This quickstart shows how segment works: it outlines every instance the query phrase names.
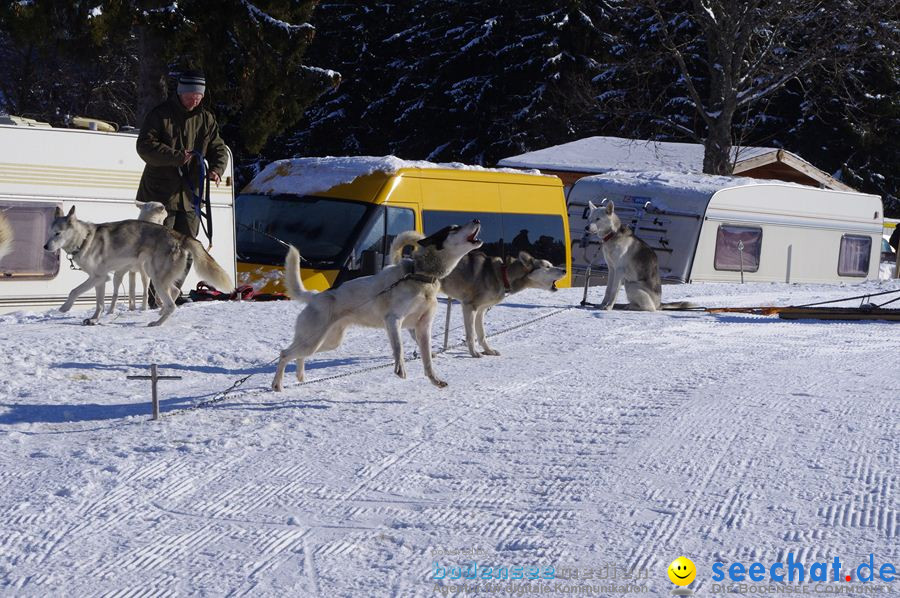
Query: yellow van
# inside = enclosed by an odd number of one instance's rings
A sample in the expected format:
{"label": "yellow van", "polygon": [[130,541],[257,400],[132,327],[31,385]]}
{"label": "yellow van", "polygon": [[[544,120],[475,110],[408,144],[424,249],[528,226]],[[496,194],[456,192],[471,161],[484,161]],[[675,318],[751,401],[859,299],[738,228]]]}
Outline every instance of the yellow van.
{"label": "yellow van", "polygon": [[469,167],[458,168],[421,162],[407,162],[391,157],[304,158],[276,161],[257,175],[236,198],[236,246],[239,281],[265,292],[283,291],[282,276],[286,242],[297,247],[302,255],[302,278],[307,289],[324,290],[360,276],[371,275],[389,264],[389,245],[399,232],[415,229],[427,235],[451,224],[462,224],[474,218],[481,220],[482,251],[495,256],[515,256],[522,250],[567,269],[567,276],[556,284],[563,288],[571,285],[571,247],[563,187],[557,177]]}

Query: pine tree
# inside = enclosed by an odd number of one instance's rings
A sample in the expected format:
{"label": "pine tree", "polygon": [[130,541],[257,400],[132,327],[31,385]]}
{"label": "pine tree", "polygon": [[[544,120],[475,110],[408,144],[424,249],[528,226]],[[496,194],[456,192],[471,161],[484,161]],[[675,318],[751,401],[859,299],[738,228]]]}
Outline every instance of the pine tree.
{"label": "pine tree", "polygon": [[[304,65],[304,55],[314,37],[315,28],[307,22],[319,0],[226,0],[213,6],[202,0],[163,1],[159,0],[96,0],[64,4],[48,0],[35,0],[29,3],[6,3],[0,12],[0,60],[20,75],[2,84],[5,103],[12,110],[48,117],[59,111],[89,107],[83,96],[92,92],[94,113],[103,110],[104,100],[115,106],[119,123],[139,126],[143,115],[172,90],[173,77],[186,68],[200,68],[207,75],[207,99],[217,114],[227,141],[237,156],[257,153],[270,137],[297,122],[308,105],[340,81],[339,73]],[[124,91],[113,100],[96,90],[104,88],[104,81],[120,82]],[[66,95],[52,93],[59,88]]]}
{"label": "pine tree", "polygon": [[[629,91],[632,101],[654,116],[657,122],[669,124],[674,134],[680,132],[702,140],[705,145],[704,173],[730,174],[732,166],[732,146],[743,141],[736,136],[747,129],[740,126],[751,121],[754,114],[788,84],[818,69],[827,69],[836,80],[842,78],[844,70],[865,54],[867,28],[877,27],[877,17],[885,11],[896,11],[893,1],[875,0],[864,2],[805,0],[642,0],[638,2],[618,2],[627,57],[625,71],[632,87]],[[643,79],[633,78],[636,73],[645,74]]]}
{"label": "pine tree", "polygon": [[591,78],[599,67],[591,54],[602,54],[605,37],[600,23],[609,16],[595,7],[590,17],[579,1],[477,1],[462,3],[446,0],[429,0],[421,2],[378,3],[375,7],[349,4],[321,4],[316,19],[330,29],[353,32],[310,49],[313,55],[339,56],[341,71],[349,75],[346,83],[307,115],[306,126],[288,144],[295,152],[315,155],[333,153],[392,153],[410,158],[490,164],[507,155],[564,141],[594,121],[585,117],[593,107]]}

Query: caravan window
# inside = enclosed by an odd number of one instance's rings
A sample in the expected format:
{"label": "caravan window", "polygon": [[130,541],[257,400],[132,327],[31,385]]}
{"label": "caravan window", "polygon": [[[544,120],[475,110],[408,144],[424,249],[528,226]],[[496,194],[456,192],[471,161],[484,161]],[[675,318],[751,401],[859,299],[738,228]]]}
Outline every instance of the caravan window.
{"label": "caravan window", "polygon": [[58,203],[0,202],[0,207],[11,224],[14,236],[11,252],[0,261],[0,280],[27,279],[53,279],[59,271],[60,252],[48,252],[43,249]]}
{"label": "caravan window", "polygon": [[866,236],[850,235],[842,235],[839,255],[838,276],[850,276],[865,277],[868,273],[871,248],[871,238]]}
{"label": "caravan window", "polygon": [[728,225],[720,225],[717,232],[714,265],[715,270],[733,271],[756,272],[759,267],[762,237],[762,229],[755,227],[744,227]]}

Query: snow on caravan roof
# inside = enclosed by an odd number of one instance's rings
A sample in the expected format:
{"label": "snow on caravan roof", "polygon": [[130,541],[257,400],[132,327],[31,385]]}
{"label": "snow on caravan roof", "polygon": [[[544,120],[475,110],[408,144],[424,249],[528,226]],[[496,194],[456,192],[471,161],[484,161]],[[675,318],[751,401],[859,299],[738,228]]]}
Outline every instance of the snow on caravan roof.
{"label": "snow on caravan roof", "polygon": [[646,172],[610,171],[603,174],[584,178],[580,181],[601,181],[608,186],[612,185],[627,190],[639,190],[651,193],[665,190],[672,196],[680,194],[709,196],[722,189],[748,185],[770,184],[802,186],[781,181],[756,179],[745,177],[739,177],[654,171]]}
{"label": "snow on caravan roof", "polygon": [[[595,136],[502,159],[498,165],[507,167],[536,168],[561,171],[602,172],[617,170],[640,171],[702,172],[704,152],[704,146],[700,144],[671,142],[661,142],[611,137]],[[779,148],[753,147],[732,147],[734,158],[739,161],[776,151]]]}
{"label": "snow on caravan roof", "polygon": [[380,172],[390,176],[402,169],[437,169],[474,170],[486,172],[502,172],[520,174],[529,174],[517,169],[492,169],[458,163],[434,163],[426,161],[414,161],[404,160],[391,155],[380,157],[367,156],[294,158],[275,161],[262,170],[245,188],[244,192],[273,194],[284,193],[307,195],[324,192],[336,186],[353,182],[356,178]]}
{"label": "snow on caravan roof", "polygon": [[735,176],[721,176],[689,173],[610,171],[603,174],[585,177],[578,180],[570,195],[570,202],[580,205],[586,204],[588,199],[596,202],[604,198],[597,195],[596,188],[602,188],[603,194],[653,198],[660,208],[675,207],[665,205],[660,201],[662,197],[677,202],[682,209],[688,205],[695,205],[700,209],[704,210],[711,196],[720,190],[742,186],[775,184],[781,186],[789,186],[805,189],[809,187],[777,180],[766,180]]}

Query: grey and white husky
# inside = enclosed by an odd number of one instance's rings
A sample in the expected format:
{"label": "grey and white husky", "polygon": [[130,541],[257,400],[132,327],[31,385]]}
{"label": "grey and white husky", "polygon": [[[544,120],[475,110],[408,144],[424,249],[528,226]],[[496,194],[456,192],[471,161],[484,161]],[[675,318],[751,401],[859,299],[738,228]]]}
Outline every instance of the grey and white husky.
{"label": "grey and white husky", "polygon": [[2,211],[0,211],[0,260],[10,252],[13,239],[13,231],[8,219]]}
{"label": "grey and white husky", "polygon": [[[552,265],[549,261],[535,258],[522,250],[516,259],[503,260],[498,257],[491,257],[482,252],[472,252],[463,257],[451,273],[441,281],[442,293],[461,302],[468,350],[471,356],[478,358],[483,355],[476,350],[475,343],[476,334],[484,355],[499,355],[500,353],[488,345],[483,324],[484,316],[488,309],[499,303],[508,295],[531,287],[556,292],[555,283],[566,275],[566,270]],[[402,253],[405,248],[419,241],[424,235],[416,231],[408,231],[396,236],[391,247],[391,263],[398,263],[402,258]]]}
{"label": "grey and white husky", "polygon": [[588,203],[589,210],[587,232],[601,237],[603,255],[608,267],[608,280],[604,297],[599,309],[612,310],[620,288],[624,284],[628,301],[626,309],[644,311],[654,311],[662,309],[680,309],[694,306],[687,302],[661,303],[661,282],[656,254],[648,244],[635,236],[630,228],[623,225],[614,210],[614,202],[607,201],[598,208],[592,202]]}
{"label": "grey and white husky", "polygon": [[[134,270],[129,271],[123,270],[115,273],[113,279],[113,293],[108,313],[113,313],[118,298],[119,286],[127,271],[129,286],[128,292],[129,310],[135,310],[136,280],[136,274]],[[136,205],[140,210],[137,220],[151,222],[162,225],[167,215],[167,210],[162,203],[153,201],[147,202],[135,201]],[[149,277],[141,266],[137,272],[141,275],[142,287],[142,299],[141,310],[146,311],[148,302],[149,290]]]}
{"label": "grey and white husky", "polygon": [[155,326],[162,324],[175,309],[174,297],[179,293],[174,283],[184,272],[188,253],[192,256],[200,277],[220,291],[230,292],[233,288],[230,277],[205,250],[199,241],[158,224],[136,220],[129,220],[97,224],[77,220],[74,205],[65,217],[58,208],[44,249],[52,252],[62,249],[68,253],[76,264],[88,274],[88,279],[71,291],[60,311],[68,312],[78,297],[92,287],[96,290],[96,310],[93,316],[85,320],[84,324],[96,324],[103,310],[106,281],[110,273],[133,270],[143,267],[159,292],[162,305],[159,319],[148,325]]}
{"label": "grey and white husky", "polygon": [[407,377],[401,341],[401,329],[412,329],[417,339],[426,376],[439,388],[448,384],[438,378],[433,368],[430,346],[432,321],[436,310],[440,279],[449,274],[466,253],[481,246],[482,242],[476,238],[481,224],[476,220],[465,225],[447,227],[428,237],[419,240],[412,256],[371,276],[361,277],[320,293],[306,291],[300,275],[300,255],[294,247],[289,248],[285,264],[285,281],[290,297],[307,304],[296,320],[294,339],[290,346],[281,352],[272,387],[275,391],[282,391],[284,370],[291,360],[296,360],[298,381],[304,381],[304,360],[312,354],[338,348],[348,326],[384,327],[392,348],[395,374],[402,378]]}

